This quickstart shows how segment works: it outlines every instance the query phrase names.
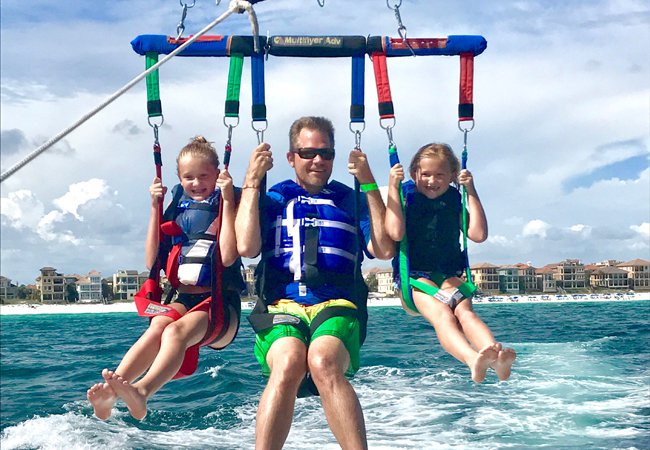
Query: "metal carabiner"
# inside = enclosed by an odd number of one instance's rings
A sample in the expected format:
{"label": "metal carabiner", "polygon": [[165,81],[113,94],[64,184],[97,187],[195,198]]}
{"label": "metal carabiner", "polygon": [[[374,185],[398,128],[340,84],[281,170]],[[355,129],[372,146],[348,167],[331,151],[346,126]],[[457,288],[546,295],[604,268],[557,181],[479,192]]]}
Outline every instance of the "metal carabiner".
{"label": "metal carabiner", "polygon": [[186,18],[187,14],[187,10],[195,5],[196,1],[196,0],[193,1],[191,5],[189,5],[183,2],[183,0],[179,0],[180,5],[182,6],[182,10],[181,19],[178,25],[176,30],[177,32],[177,40],[181,38],[184,31],[185,30],[184,21]]}
{"label": "metal carabiner", "polygon": [[[354,134],[355,140],[355,149],[360,150],[361,150],[361,134],[365,129],[365,122],[363,121],[361,122],[351,122],[349,123],[349,127],[350,131]],[[357,129],[356,130],[353,126],[354,123],[360,123],[361,127]]]}
{"label": "metal carabiner", "polygon": [[[264,132],[268,127],[268,122],[265,118],[263,121],[257,120],[258,121],[254,120],[251,121],[251,125],[254,131],[256,132],[258,141],[258,145],[262,143],[264,139]],[[256,122],[260,122],[264,124],[264,127],[259,129],[255,127]]]}
{"label": "metal carabiner", "polygon": [[317,0],[317,2],[320,7],[324,7],[325,3],[325,0]]}
{"label": "metal carabiner", "polygon": [[401,6],[402,2],[401,0],[393,7],[390,6],[388,0],[386,0],[387,7],[393,10],[395,15],[396,20],[398,24],[398,28],[397,30],[399,35],[402,39],[403,43],[411,52],[412,56],[416,56],[415,52],[410,44],[407,39],[407,30],[406,26],[402,22],[401,15],[399,11],[399,7]]}

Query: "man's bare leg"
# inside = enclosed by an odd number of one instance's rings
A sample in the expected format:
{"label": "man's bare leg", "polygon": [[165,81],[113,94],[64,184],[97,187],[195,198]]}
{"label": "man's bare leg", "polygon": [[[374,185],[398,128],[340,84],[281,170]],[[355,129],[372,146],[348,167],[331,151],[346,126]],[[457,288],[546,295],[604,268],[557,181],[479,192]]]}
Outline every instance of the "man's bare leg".
{"label": "man's bare leg", "polygon": [[256,418],[256,450],[273,450],[282,448],[291,428],[297,392],[306,372],[306,347],[302,341],[293,337],[284,337],[274,342],[267,355],[267,361],[271,370],[270,376],[259,403]]}
{"label": "man's bare leg", "polygon": [[346,449],[367,449],[367,441],[365,423],[362,409],[356,393],[344,374],[350,363],[350,358],[347,350],[341,340],[333,336],[325,335],[317,338],[311,342],[308,351],[309,370],[318,389],[328,423],[341,448]]}

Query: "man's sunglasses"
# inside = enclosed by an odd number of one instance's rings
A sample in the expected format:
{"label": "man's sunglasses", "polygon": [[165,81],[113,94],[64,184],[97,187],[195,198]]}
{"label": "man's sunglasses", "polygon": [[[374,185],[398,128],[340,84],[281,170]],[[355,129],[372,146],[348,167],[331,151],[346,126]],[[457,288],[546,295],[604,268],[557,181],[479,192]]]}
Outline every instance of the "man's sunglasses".
{"label": "man's sunglasses", "polygon": [[292,150],[292,152],[297,154],[303,159],[314,159],[317,155],[321,156],[325,160],[333,160],[335,156],[335,149],[331,148],[300,148],[295,150]]}

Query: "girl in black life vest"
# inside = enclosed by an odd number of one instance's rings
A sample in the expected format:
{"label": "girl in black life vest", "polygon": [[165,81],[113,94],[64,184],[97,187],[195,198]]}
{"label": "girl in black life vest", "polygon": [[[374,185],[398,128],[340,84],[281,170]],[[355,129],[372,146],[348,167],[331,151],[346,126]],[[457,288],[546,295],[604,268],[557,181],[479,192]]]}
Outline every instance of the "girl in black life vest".
{"label": "girl in black life vest", "polygon": [[[146,416],[148,398],[176,375],[183,363],[186,350],[198,344],[206,334],[209,324],[208,307],[205,301],[211,295],[210,267],[205,268],[200,264],[189,264],[185,269],[181,263],[177,274],[180,282],[176,299],[170,304],[174,318],[166,314],[153,317],[148,328],[127,352],[114,372],[104,368],[102,375],[105,381],[94,385],[88,390],[87,395],[97,417],[104,420],[110,417],[112,408],[119,397],[124,401],[133,417],[140,420]],[[235,201],[232,178],[228,172],[218,170],[219,159],[212,145],[204,138],[199,136],[193,139],[181,151],[177,159],[177,166],[180,185],[184,191],[177,208],[185,207],[175,220],[186,234],[198,222],[205,219],[188,205],[195,203],[205,203],[218,208],[218,203],[223,202],[222,220],[220,234],[211,241],[204,242],[202,246],[219,245],[223,266],[231,266],[238,258],[234,229]],[[160,226],[158,222],[161,199],[167,190],[156,177],[150,187],[151,211],[145,250],[146,264],[152,268],[158,255]],[[216,220],[211,223],[198,224],[204,233],[215,234]],[[235,326],[231,339],[236,331]]]}
{"label": "girl in black life vest", "polygon": [[[399,187],[404,177],[404,168],[398,163],[391,168],[385,224],[388,235],[397,243],[407,236],[409,261],[409,277],[422,288],[412,286],[412,300],[407,301],[402,297],[403,306],[408,313],[423,315],[434,328],[441,344],[446,351],[470,368],[472,379],[476,382],[483,382],[488,368],[493,368],[500,380],[508,380],[516,355],[515,351],[496,342],[490,330],[472,309],[471,296],[466,294],[461,277],[466,265],[466,260],[459,243],[462,220],[462,205],[460,192],[452,183],[465,186],[468,200],[468,220],[467,237],[476,243],[487,240],[488,230],[486,216],[474,185],[472,174],[466,170],[461,170],[458,160],[448,144],[433,144],[424,145],[413,157],[409,169],[412,180],[402,185],[405,202],[405,214],[401,207]],[[399,255],[393,264],[399,275]],[[410,281],[398,279],[399,284]]]}

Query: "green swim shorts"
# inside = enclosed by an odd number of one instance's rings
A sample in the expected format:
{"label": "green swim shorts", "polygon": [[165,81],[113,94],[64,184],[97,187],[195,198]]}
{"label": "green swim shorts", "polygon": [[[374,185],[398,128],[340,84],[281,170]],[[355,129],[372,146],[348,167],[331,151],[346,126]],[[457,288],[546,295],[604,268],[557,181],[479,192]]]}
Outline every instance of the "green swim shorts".
{"label": "green swim shorts", "polygon": [[[269,377],[270,369],[266,361],[266,357],[271,346],[276,340],[285,337],[294,337],[300,339],[307,347],[310,341],[324,335],[329,335],[337,337],[342,341],[350,356],[350,364],[344,375],[352,376],[358,371],[360,363],[360,325],[358,319],[348,316],[336,316],[326,320],[315,330],[311,337],[305,335],[297,328],[290,325],[280,324],[256,334],[254,354],[261,366],[263,375]],[[290,300],[279,300],[277,304],[268,306],[269,313],[280,313],[289,314],[299,318],[308,326],[320,312],[329,307],[336,306],[342,306],[356,309],[355,305],[350,301],[342,299],[336,299],[310,306],[302,305]]]}

